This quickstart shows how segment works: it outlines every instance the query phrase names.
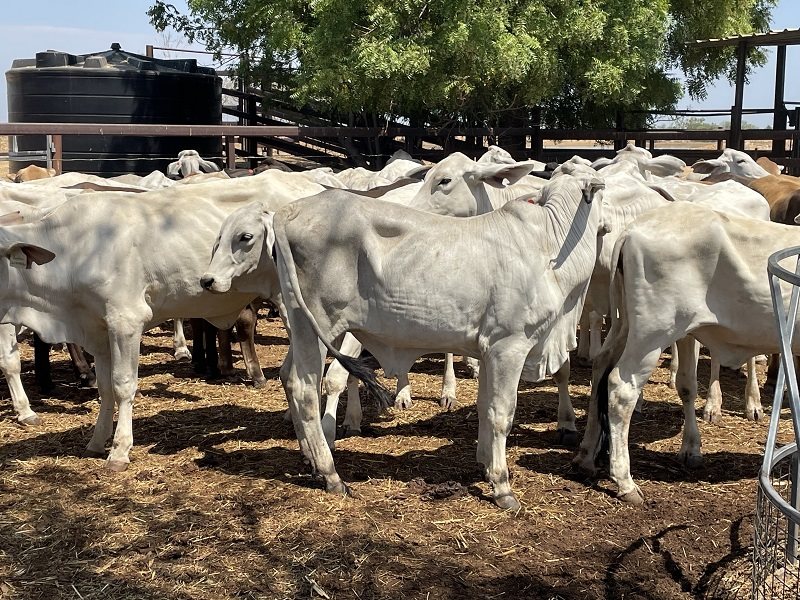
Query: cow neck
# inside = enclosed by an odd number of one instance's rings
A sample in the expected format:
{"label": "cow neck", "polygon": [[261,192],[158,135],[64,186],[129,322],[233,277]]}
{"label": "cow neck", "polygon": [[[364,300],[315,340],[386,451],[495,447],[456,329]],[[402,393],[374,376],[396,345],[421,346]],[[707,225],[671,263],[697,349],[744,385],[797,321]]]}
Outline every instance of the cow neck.
{"label": "cow neck", "polygon": [[593,203],[585,203],[581,189],[575,182],[567,182],[555,188],[546,189],[539,204],[529,205],[533,208],[538,208],[542,216],[542,223],[545,233],[543,241],[547,246],[547,252],[551,259],[551,264],[554,269],[559,269],[566,263],[576,260],[591,265],[595,263],[597,248],[596,238],[598,231],[597,207],[594,202],[600,202],[599,194]]}

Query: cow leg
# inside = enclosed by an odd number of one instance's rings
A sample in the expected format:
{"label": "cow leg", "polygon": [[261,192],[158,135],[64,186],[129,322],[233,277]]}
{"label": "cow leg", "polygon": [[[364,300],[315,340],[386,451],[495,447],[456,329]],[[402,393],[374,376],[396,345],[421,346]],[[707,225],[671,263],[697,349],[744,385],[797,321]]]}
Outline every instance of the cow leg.
{"label": "cow leg", "polygon": [[295,310],[290,320],[292,324],[292,337],[288,353],[281,372],[296,434],[302,453],[309,461],[313,472],[320,475],[324,478],[327,491],[348,495],[349,490],[336,472],[330,447],[326,441],[320,418],[320,381],[324,363],[325,350],[306,318],[299,310]]}
{"label": "cow leg", "polygon": [[579,324],[577,349],[576,354],[577,364],[581,366],[588,366],[590,363],[590,315],[591,309],[585,304],[580,316]]}
{"label": "cow leg", "polygon": [[675,389],[676,385],[677,372],[679,367],[679,354],[677,348],[677,343],[673,343],[671,346],[670,375],[669,384],[670,389]]}
{"label": "cow leg", "polygon": [[456,394],[456,381],[453,362],[453,354],[448,352],[445,356],[445,369],[443,377],[442,395],[440,401],[440,406],[446,410],[450,410],[454,409],[457,403]]}
{"label": "cow leg", "polygon": [[658,345],[650,350],[635,353],[644,357],[640,360],[631,359],[628,355],[629,346],[623,353],[617,366],[612,369],[608,377],[608,401],[610,456],[609,470],[611,479],[617,484],[619,491],[618,496],[621,500],[634,504],[641,504],[644,499],[641,491],[630,476],[630,462],[628,440],[630,421],[641,390],[658,362],[662,347]]}
{"label": "cow leg", "polygon": [[192,362],[195,373],[201,374],[208,372],[208,367],[206,363],[205,340],[205,320],[198,318],[191,318],[190,323],[192,331]]}
{"label": "cow leg", "polygon": [[113,385],[111,371],[111,359],[107,350],[100,354],[95,354],[95,368],[100,399],[100,408],[96,420],[92,436],[86,447],[85,455],[96,458],[102,458],[106,456],[105,445],[113,431],[113,418],[115,410],[115,401],[113,393]]}
{"label": "cow leg", "polygon": [[[612,323],[612,328],[604,345],[592,364],[592,381],[590,397],[587,414],[587,426],[577,454],[572,461],[573,466],[592,476],[596,475],[597,467],[597,459],[601,449],[601,438],[602,430],[598,402],[598,394],[605,375],[618,361],[625,347],[626,341],[626,333],[617,331]],[[607,394],[607,385],[602,393]]]}
{"label": "cow leg", "polygon": [[508,338],[493,344],[482,357],[483,362],[479,382],[478,408],[479,424],[478,445],[476,455],[477,461],[485,466],[487,479],[491,483],[494,502],[501,508],[509,510],[518,510],[520,506],[511,489],[506,458],[506,441],[512,425],[517,399],[517,390],[524,362],[530,349],[530,344],[527,339]]}
{"label": "cow leg", "polygon": [[[325,394],[325,408],[322,420],[322,428],[329,446],[333,449],[336,436],[336,421],[339,397],[344,390],[348,389],[347,415],[343,426],[345,436],[350,430],[360,433],[361,413],[360,398],[358,394],[358,383],[355,384],[355,399],[352,393],[349,374],[338,361],[334,359],[329,366],[323,380],[322,388]],[[346,356],[358,357],[362,349],[361,343],[351,334],[345,334],[339,351]],[[351,419],[356,416],[356,412],[358,416],[358,422],[352,422],[348,420],[348,415]],[[358,404],[358,407],[351,407],[351,403]]]}
{"label": "cow leg", "polygon": [[745,408],[745,418],[757,421],[763,417],[763,411],[758,383],[756,368],[757,357],[751,357],[747,362],[747,376],[745,392],[746,405]]}
{"label": "cow leg", "polygon": [[16,327],[11,324],[1,324],[0,329],[0,367],[7,381],[17,421],[24,425],[37,425],[41,423],[41,419],[31,408],[20,378],[21,366],[16,334]]}
{"label": "cow leg", "polygon": [[569,359],[553,374],[553,379],[558,388],[558,395],[559,399],[558,408],[558,423],[557,430],[560,443],[573,447],[577,445],[577,430],[575,420],[575,415],[569,391],[570,364]]}
{"label": "cow leg", "polygon": [[248,375],[256,388],[263,388],[268,384],[260,366],[258,357],[256,352],[254,339],[257,321],[257,311],[252,305],[248,305],[241,312],[235,324],[235,328],[237,339],[240,344],[242,355]]}
{"label": "cow leg", "polygon": [[129,452],[133,445],[132,422],[133,401],[137,389],[139,353],[142,328],[125,331],[115,331],[110,334],[111,358],[111,385],[114,400],[117,406],[118,418],[111,449],[106,462],[106,468],[111,471],[118,472],[125,470],[129,463]]}
{"label": "cow leg", "polygon": [[589,356],[590,360],[594,360],[601,348],[602,344],[603,315],[593,310],[589,313],[589,323],[590,339]]}
{"label": "cow leg", "polygon": [[192,361],[192,355],[188,347],[185,335],[183,323],[183,319],[177,318],[173,320],[174,327],[173,332],[173,339],[174,359],[180,361]]}
{"label": "cow leg", "polygon": [[346,410],[343,425],[344,435],[361,435],[361,425],[363,418],[363,414],[359,390],[359,379],[349,375],[347,383],[347,399]]}
{"label": "cow leg", "polygon": [[[217,348],[217,328],[207,321],[202,320],[202,333],[205,358],[205,362],[209,379],[217,379],[221,377],[221,372],[219,368],[219,358]],[[227,347],[230,352],[230,344],[228,343]]]}
{"label": "cow leg", "polygon": [[54,383],[52,379],[52,375],[49,354],[50,356],[51,345],[41,340],[35,332],[33,333],[34,349],[34,363],[35,379],[39,389],[42,394],[49,394],[54,388]]}
{"label": "cow leg", "polygon": [[703,419],[708,422],[716,424],[720,424],[722,417],[721,411],[722,403],[722,396],[719,378],[720,376],[720,366],[719,361],[711,354],[710,375],[707,398],[703,413]]}
{"label": "cow leg", "polygon": [[411,387],[408,376],[408,372],[398,373],[394,406],[397,408],[404,409],[411,408],[413,404],[411,396]]}
{"label": "cow leg", "polygon": [[[231,342],[231,337],[232,329],[217,329],[218,349],[218,357],[217,362],[219,370],[221,376],[230,377],[235,374],[235,370],[233,364]],[[216,340],[210,343],[216,347]]]}
{"label": "cow leg", "polygon": [[[687,336],[677,342],[680,363],[677,375],[677,390],[683,404],[684,420],[682,443],[678,457],[688,468],[698,468],[702,463],[700,434],[697,424],[695,405],[697,394],[697,363],[699,356],[700,344],[692,338]],[[719,366],[717,362],[717,374]]]}
{"label": "cow leg", "polygon": [[480,361],[474,358],[466,356],[462,356],[462,360],[466,366],[470,374],[473,379],[477,379],[479,375],[480,371]]}
{"label": "cow leg", "polygon": [[91,367],[81,346],[73,343],[67,343],[67,349],[69,353],[75,374],[81,387],[92,388],[96,388],[97,384],[96,377]]}

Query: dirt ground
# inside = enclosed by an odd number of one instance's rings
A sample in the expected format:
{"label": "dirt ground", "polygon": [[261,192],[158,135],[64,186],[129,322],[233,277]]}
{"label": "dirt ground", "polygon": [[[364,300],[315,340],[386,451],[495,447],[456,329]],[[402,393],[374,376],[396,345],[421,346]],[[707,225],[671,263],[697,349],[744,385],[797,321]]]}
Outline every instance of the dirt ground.
{"label": "dirt ground", "polygon": [[[194,375],[189,364],[171,359],[171,333],[157,329],[145,336],[140,370],[142,399],[135,405],[133,462],[124,474],[106,473],[101,460],[80,457],[99,407],[95,391],[76,388],[65,352],[54,353],[57,387],[53,397],[41,398],[33,382],[31,351],[24,345],[23,381],[45,423],[28,429],[16,425],[8,399],[0,404],[0,598],[153,599],[286,598],[421,599],[503,598],[592,599],[748,598],[756,477],[768,425],[743,420],[743,378],[736,372],[723,373],[724,417],[720,426],[701,423],[705,466],[692,472],[677,462],[682,414],[675,392],[667,387],[667,371],[659,367],[645,391],[646,411],[632,426],[632,469],[648,500],[639,509],[618,503],[609,480],[588,481],[569,472],[573,450],[558,446],[555,430],[556,390],[552,383],[522,384],[509,453],[514,488],[524,508],[516,515],[499,511],[487,498],[488,488],[474,464],[477,418],[475,408],[477,386],[458,362],[459,408],[447,413],[438,408],[443,360],[436,356],[419,361],[412,376],[415,406],[379,415],[367,406],[363,436],[339,440],[335,456],[339,473],[353,486],[353,499],[326,494],[304,466],[291,427],[281,420],[286,403],[277,376],[287,342],[278,320],[261,318],[257,338],[261,362],[270,385],[258,391],[245,381],[242,362],[236,363],[240,377],[210,384]],[[583,430],[590,370],[574,368],[572,391]],[[708,374],[706,358],[701,364],[701,383]]]}

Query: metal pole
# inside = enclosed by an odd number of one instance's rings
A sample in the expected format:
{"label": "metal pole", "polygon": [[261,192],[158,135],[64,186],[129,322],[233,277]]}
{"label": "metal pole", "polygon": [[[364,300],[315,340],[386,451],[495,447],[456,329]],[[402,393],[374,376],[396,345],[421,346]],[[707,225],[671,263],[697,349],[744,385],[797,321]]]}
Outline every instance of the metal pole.
{"label": "metal pole", "polygon": [[53,143],[53,137],[50,133],[46,137],[46,167],[48,170],[53,168],[53,154],[55,150]]}
{"label": "metal pole", "polygon": [[[786,60],[786,45],[778,46],[776,60],[776,73],[774,102],[773,131],[786,131],[786,125],[787,115],[784,103],[785,80]],[[772,145],[772,151],[774,155],[784,157],[786,153],[785,140],[774,139]]]}

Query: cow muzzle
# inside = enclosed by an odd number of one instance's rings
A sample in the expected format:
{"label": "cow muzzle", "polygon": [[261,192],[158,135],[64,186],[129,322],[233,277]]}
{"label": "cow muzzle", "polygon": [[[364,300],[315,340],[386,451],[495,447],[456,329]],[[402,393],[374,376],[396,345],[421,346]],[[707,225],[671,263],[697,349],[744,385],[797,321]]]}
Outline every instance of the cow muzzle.
{"label": "cow muzzle", "polygon": [[204,275],[200,280],[200,283],[203,289],[211,291],[215,281],[214,277],[208,275]]}

